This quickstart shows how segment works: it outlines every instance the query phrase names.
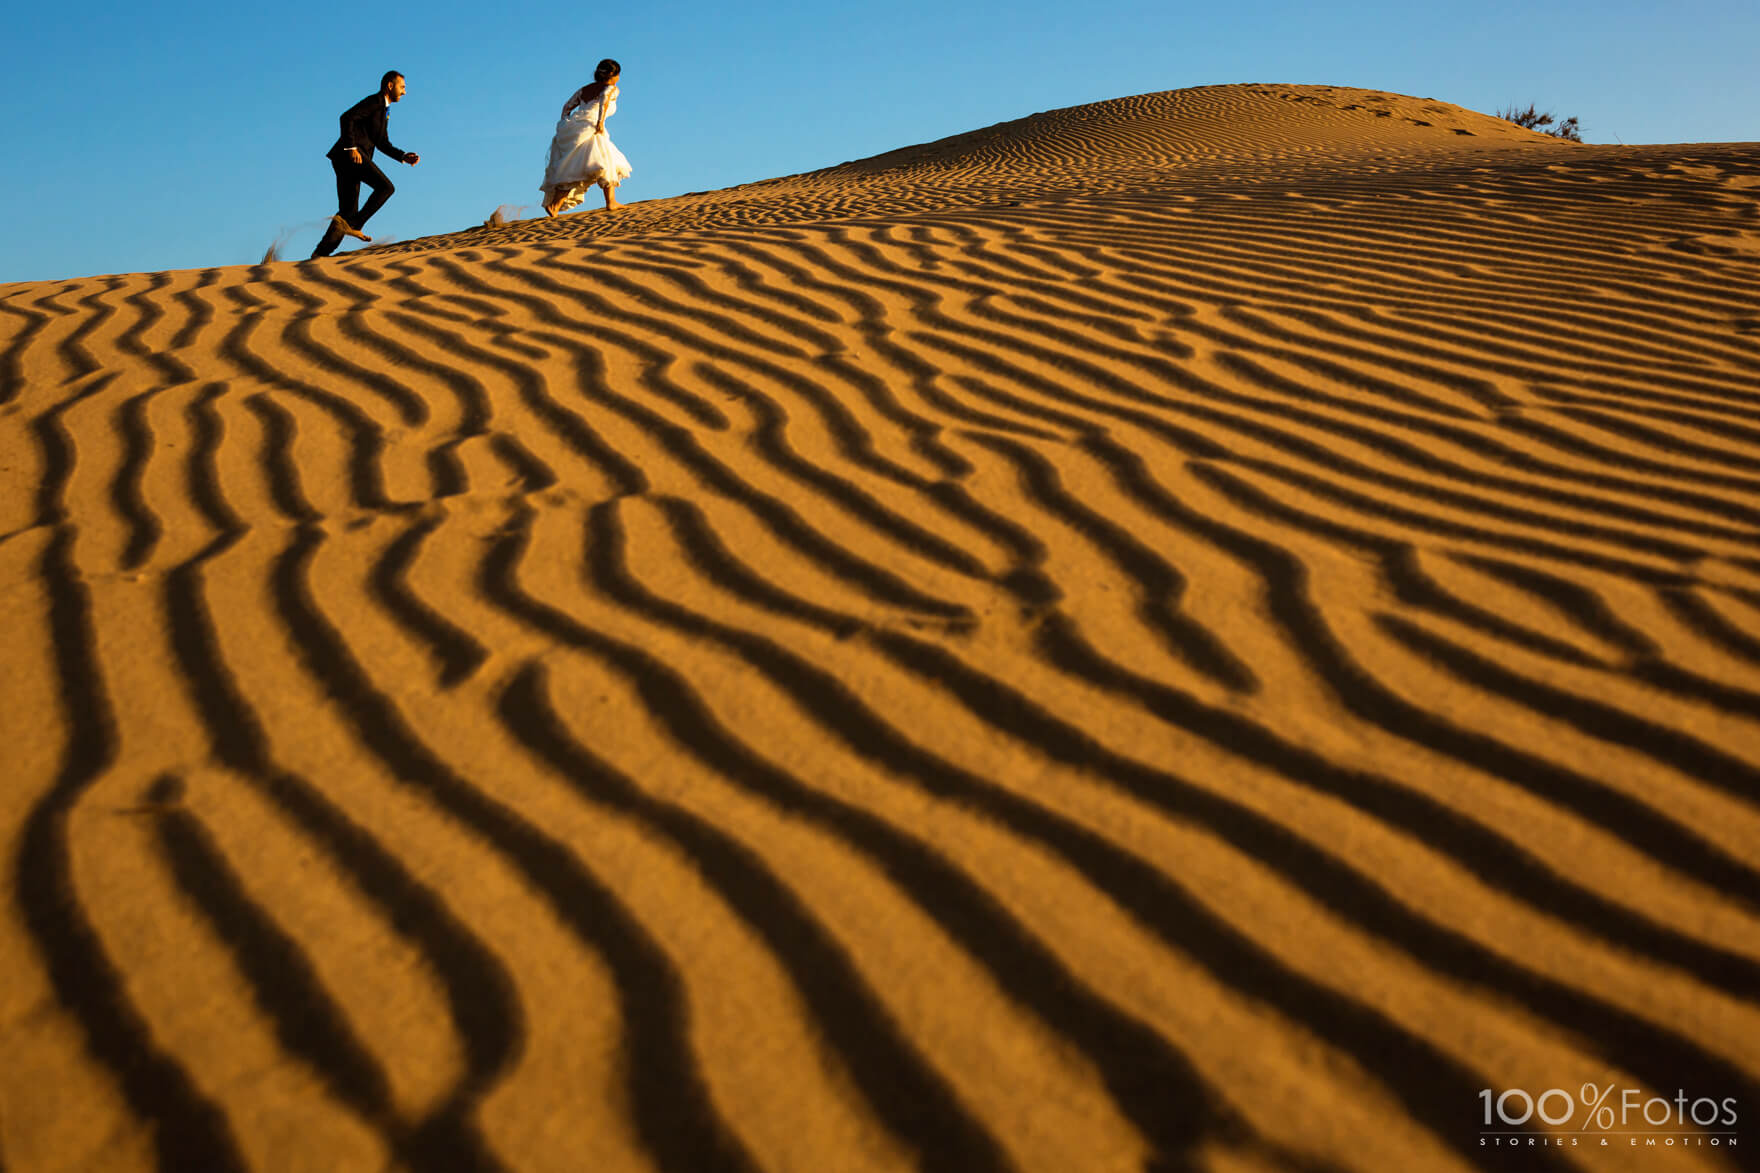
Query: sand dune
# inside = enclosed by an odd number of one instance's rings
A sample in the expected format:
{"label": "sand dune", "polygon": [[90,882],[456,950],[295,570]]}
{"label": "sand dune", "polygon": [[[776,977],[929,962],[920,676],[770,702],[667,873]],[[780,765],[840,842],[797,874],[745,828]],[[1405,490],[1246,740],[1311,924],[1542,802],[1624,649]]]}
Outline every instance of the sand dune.
{"label": "sand dune", "polygon": [[[1580,147],[1435,101],[1333,87],[1240,84],[1064,109],[806,176],[370,249],[337,260],[0,286],[0,836],[0,1167],[7,1169],[1028,1170],[1737,1168],[1760,1102],[1760,145]],[[1480,1089],[1577,1090],[1587,1083],[1737,1100],[1742,1142],[1642,1148],[1538,1126],[1563,1146],[1485,1144]]]}

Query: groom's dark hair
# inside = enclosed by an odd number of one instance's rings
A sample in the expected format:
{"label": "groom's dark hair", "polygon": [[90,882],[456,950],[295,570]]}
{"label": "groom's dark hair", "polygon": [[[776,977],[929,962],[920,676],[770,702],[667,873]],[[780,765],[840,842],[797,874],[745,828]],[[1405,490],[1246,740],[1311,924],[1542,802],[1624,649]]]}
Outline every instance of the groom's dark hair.
{"label": "groom's dark hair", "polygon": [[382,76],[380,84],[380,91],[383,92],[392,80],[403,76],[400,71],[390,70]]}

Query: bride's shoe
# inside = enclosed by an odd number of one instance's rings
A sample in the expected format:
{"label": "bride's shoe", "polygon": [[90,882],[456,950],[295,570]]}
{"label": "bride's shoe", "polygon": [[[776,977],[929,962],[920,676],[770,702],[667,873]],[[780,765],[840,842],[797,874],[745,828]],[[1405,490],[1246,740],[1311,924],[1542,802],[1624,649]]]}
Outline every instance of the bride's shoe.
{"label": "bride's shoe", "polygon": [[345,235],[358,239],[364,242],[370,242],[372,238],[350,224],[339,213],[332,216],[332,223],[334,227]]}

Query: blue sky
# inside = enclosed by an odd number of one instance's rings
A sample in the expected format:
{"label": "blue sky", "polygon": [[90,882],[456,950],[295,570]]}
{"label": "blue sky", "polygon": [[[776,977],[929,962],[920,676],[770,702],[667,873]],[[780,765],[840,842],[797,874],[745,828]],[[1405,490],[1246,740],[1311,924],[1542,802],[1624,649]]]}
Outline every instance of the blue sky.
{"label": "blue sky", "polygon": [[388,67],[407,74],[410,95],[392,111],[391,141],[424,156],[419,168],[385,165],[399,190],[368,231],[405,239],[479,224],[500,204],[535,206],[548,141],[561,104],[605,55],[625,65],[622,105],[609,129],[636,169],[619,196],[645,200],[810,170],[1058,107],[1157,90],[1239,81],[1370,86],[1490,111],[1515,101],[1578,116],[1589,142],[1651,143],[1760,140],[1760,4],[1752,0],[1540,4],[1522,21],[1500,4],[1218,2],[893,0],[878,5],[667,2],[540,7],[440,2],[323,8],[274,2],[149,4],[96,1],[15,7],[0,52],[7,82],[0,146],[7,161],[0,187],[0,282],[255,262],[278,236],[289,259],[307,255],[336,199],[326,151],[342,109],[370,92]]}

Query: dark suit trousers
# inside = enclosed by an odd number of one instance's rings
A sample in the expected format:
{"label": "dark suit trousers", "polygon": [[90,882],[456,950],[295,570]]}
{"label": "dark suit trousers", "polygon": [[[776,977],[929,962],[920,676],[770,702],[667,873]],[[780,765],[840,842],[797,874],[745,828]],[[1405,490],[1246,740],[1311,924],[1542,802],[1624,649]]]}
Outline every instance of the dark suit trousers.
{"label": "dark suit trousers", "polygon": [[[344,157],[331,160],[336,178],[339,215],[358,230],[379,210],[395,191],[394,184],[372,160],[356,164]],[[332,224],[312,254],[316,257],[330,255],[342,240],[342,233]],[[364,183],[372,189],[365,207],[359,207],[360,187]]]}

